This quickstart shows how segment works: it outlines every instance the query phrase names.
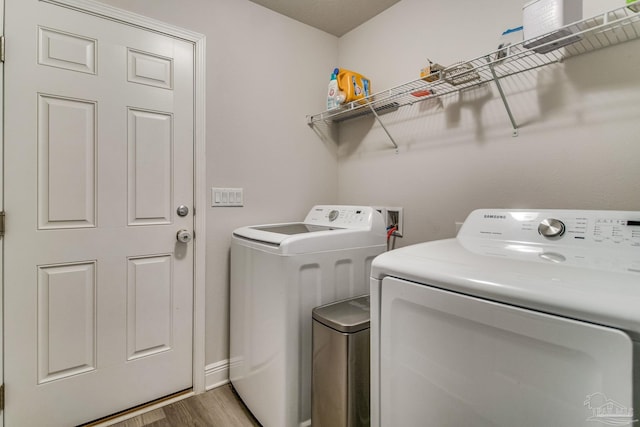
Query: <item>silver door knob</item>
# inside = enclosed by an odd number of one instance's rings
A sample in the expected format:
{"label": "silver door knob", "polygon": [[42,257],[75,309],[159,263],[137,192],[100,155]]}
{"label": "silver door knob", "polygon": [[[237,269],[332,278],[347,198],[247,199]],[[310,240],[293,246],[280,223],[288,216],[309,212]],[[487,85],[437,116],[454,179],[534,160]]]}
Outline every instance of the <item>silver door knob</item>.
{"label": "silver door knob", "polygon": [[189,208],[188,207],[184,205],[180,205],[177,209],[177,215],[181,217],[187,216],[189,212]]}
{"label": "silver door knob", "polygon": [[187,230],[183,229],[178,231],[176,237],[179,242],[184,243],[188,243],[193,239],[192,234]]}

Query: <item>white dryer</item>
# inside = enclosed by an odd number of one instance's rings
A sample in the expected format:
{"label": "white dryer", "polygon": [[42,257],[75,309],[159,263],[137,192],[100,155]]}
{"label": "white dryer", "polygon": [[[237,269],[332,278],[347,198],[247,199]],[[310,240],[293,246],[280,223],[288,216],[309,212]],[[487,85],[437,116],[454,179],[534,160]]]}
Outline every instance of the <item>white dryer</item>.
{"label": "white dryer", "polygon": [[312,309],[321,305],[350,297],[368,294],[371,261],[386,249],[386,234],[382,216],[374,208],[358,206],[314,206],[303,222],[244,227],[234,231],[231,244],[230,310],[230,380],[245,404],[264,427],[296,427],[310,424],[311,409],[312,325]]}
{"label": "white dryer", "polygon": [[540,211],[502,210],[476,210],[468,217],[456,238],[424,243],[388,252],[376,258],[372,264],[371,297],[372,426],[497,427],[573,427],[601,425],[632,425],[639,417],[632,412],[640,408],[640,235],[640,212],[544,210]]}

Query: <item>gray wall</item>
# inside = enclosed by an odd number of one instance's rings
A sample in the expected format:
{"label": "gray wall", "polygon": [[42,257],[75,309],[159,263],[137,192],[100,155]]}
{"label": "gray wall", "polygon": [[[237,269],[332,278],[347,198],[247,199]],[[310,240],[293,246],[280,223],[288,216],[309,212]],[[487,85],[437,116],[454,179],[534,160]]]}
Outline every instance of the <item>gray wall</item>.
{"label": "gray wall", "polygon": [[[454,222],[464,220],[472,209],[488,207],[529,208],[616,209],[640,210],[640,49],[640,41],[636,41],[568,60],[564,63],[508,79],[504,83],[515,118],[521,125],[519,137],[513,138],[507,115],[494,86],[444,98],[441,106],[431,102],[414,105],[382,117],[401,147],[397,155],[377,123],[370,119],[354,120],[339,126],[339,202],[400,206],[405,208],[404,239],[398,239],[397,246],[423,241],[451,237],[455,234]],[[416,79],[427,58],[444,65],[480,56],[496,49],[501,32],[505,29],[521,25],[523,1],[488,0],[484,2],[436,0],[403,0],[339,40],[340,66],[361,72],[371,78],[374,92]],[[624,5],[623,0],[584,0],[584,17]]]}

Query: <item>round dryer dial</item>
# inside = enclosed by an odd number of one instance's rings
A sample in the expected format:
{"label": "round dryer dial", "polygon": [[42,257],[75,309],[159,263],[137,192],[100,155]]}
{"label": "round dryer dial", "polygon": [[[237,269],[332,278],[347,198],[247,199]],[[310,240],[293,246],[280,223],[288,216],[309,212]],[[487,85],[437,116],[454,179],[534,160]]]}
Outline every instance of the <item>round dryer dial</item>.
{"label": "round dryer dial", "polygon": [[548,238],[561,237],[565,232],[565,225],[562,221],[552,218],[547,218],[540,223],[538,227],[538,232],[543,236]]}
{"label": "round dryer dial", "polygon": [[339,211],[337,210],[331,210],[328,217],[331,222],[337,219],[339,215]]}

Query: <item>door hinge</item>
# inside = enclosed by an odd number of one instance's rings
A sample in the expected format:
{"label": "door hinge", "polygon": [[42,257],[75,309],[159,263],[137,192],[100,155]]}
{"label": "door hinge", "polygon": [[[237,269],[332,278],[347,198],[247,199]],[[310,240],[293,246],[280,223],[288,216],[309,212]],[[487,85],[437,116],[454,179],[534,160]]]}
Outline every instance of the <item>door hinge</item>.
{"label": "door hinge", "polygon": [[0,211],[0,237],[3,237],[5,233],[5,213],[4,211]]}
{"label": "door hinge", "polygon": [[4,384],[3,384],[1,385],[0,386],[0,411],[3,411],[5,407],[5,391]]}
{"label": "door hinge", "polygon": [[4,63],[5,61],[5,36],[0,36],[0,62]]}

